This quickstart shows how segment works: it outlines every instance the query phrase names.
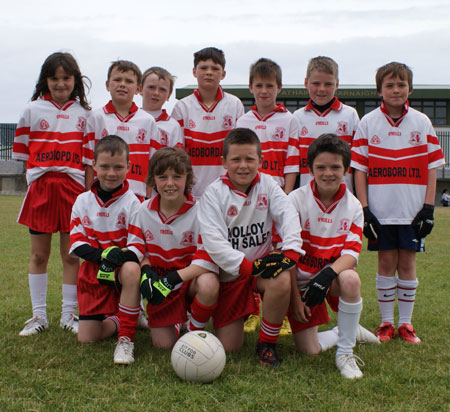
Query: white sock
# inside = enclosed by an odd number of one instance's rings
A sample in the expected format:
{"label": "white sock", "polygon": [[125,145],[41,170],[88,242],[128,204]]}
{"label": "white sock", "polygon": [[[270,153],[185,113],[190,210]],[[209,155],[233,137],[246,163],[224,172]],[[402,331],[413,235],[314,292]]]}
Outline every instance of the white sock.
{"label": "white sock", "polygon": [[62,284],[62,310],[61,317],[63,318],[71,314],[76,314],[77,310],[77,289],[76,285],[66,284]]}
{"label": "white sock", "polygon": [[412,313],[413,313],[416,290],[418,284],[418,280],[407,280],[397,279],[397,292],[399,315],[399,321],[398,325],[400,326],[405,323],[411,323]]}
{"label": "white sock", "polygon": [[376,285],[378,297],[378,301],[381,318],[381,323],[388,322],[394,325],[394,313],[395,297],[397,286],[397,281],[395,276],[382,276],[377,273],[376,276]]}
{"label": "white sock", "polygon": [[46,301],[48,278],[47,272],[42,274],[29,274],[29,286],[32,305],[33,317],[39,317],[47,320],[46,307]]}
{"label": "white sock", "polygon": [[339,298],[338,312],[337,316],[338,324],[338,339],[336,356],[344,354],[353,354],[353,348],[356,343],[356,339],[357,329],[359,324],[360,314],[362,310],[362,298],[359,302],[353,303],[348,303]]}
{"label": "white sock", "polygon": [[318,333],[318,338],[320,346],[322,351],[325,351],[336,345],[338,340],[338,329],[339,328],[335,327],[330,330],[324,331]]}

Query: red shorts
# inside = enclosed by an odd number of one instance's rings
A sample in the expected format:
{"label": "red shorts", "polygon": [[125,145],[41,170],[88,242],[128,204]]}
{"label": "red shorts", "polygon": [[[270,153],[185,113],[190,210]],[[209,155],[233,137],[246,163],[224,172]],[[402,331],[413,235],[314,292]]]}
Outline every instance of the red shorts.
{"label": "red shorts", "polygon": [[48,172],[30,184],[20,212],[17,221],[35,231],[43,233],[70,232],[70,224],[72,207],[78,195],[84,191],[84,188],[77,182],[66,174],[57,172]]}
{"label": "red shorts", "polygon": [[166,297],[161,305],[157,305],[147,304],[148,325],[151,328],[170,326],[174,325],[178,323],[183,323],[187,321],[187,311],[188,307],[187,298],[187,292],[190,282],[184,282],[180,288],[172,292]]}
{"label": "red shorts", "polygon": [[213,314],[213,328],[218,329],[227,325],[239,319],[244,318],[251,314],[255,311],[256,307],[255,301],[253,295],[253,284],[255,279],[251,277],[245,277],[241,276],[234,281],[230,282],[222,282],[221,281],[217,306]]}
{"label": "red shorts", "polygon": [[[311,308],[311,317],[307,323],[302,323],[295,320],[288,310],[288,316],[289,322],[291,326],[292,332],[294,334],[303,330],[305,330],[315,326],[318,326],[329,322],[329,318],[327,308],[325,301],[321,305],[317,305]],[[326,299],[331,308],[334,312],[338,312],[338,307],[339,297],[330,296],[328,293]],[[301,292],[299,292],[299,293],[301,297]]]}
{"label": "red shorts", "polygon": [[99,265],[92,262],[84,261],[81,266],[78,274],[77,287],[77,294],[79,310],[79,314],[82,316],[89,316],[102,314],[106,315],[118,313],[118,306],[120,299],[120,294],[119,290],[99,283],[97,279],[97,274],[99,267]]}

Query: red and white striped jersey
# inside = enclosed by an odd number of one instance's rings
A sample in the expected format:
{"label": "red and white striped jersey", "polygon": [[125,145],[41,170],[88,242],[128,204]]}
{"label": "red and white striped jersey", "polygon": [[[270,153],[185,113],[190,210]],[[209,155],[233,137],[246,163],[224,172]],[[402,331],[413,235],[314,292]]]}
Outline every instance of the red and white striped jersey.
{"label": "red and white striped jersey", "polygon": [[130,224],[127,245],[128,249],[134,252],[141,262],[144,257],[149,258],[151,267],[158,268],[158,273],[162,274],[187,267],[191,262],[193,256],[197,249],[197,243],[199,232],[199,225],[197,219],[197,203],[192,196],[188,195],[187,200],[176,214],[167,218],[160,212],[160,194],[143,202]]}
{"label": "red and white striped jersey", "polygon": [[285,182],[284,176],[289,173],[298,173],[300,160],[299,156],[298,125],[292,114],[287,110],[283,104],[278,104],[275,110],[263,117],[261,117],[257,111],[257,107],[253,106],[251,110],[238,119],[235,127],[243,127],[253,130],[257,135],[261,143],[262,153],[264,157],[262,166],[260,171],[272,176],[283,189]]}
{"label": "red and white striped jersey", "polygon": [[97,195],[98,185],[98,181],[95,181],[91,190],[80,194],[72,207],[70,238],[70,248],[69,253],[73,257],[78,257],[72,253],[78,247],[84,244],[87,244],[95,248],[105,249],[111,246],[125,247],[127,243],[128,231],[128,227],[130,222],[139,209],[140,202],[136,196],[129,188],[129,183],[125,181],[122,189],[113,194],[112,198],[104,203]]}
{"label": "red and white striped jersey", "polygon": [[[300,186],[306,185],[312,180],[307,163],[307,152],[310,144],[321,135],[325,133],[334,133],[347,142],[351,148],[353,139],[359,123],[359,118],[355,109],[342,103],[335,97],[332,105],[322,113],[314,108],[310,99],[306,106],[294,112],[294,117],[298,120],[299,134],[300,168]],[[344,178],[344,183],[346,183],[349,190],[353,193],[353,175],[350,170]]]}
{"label": "red and white striped jersey", "polygon": [[159,140],[152,141],[152,147],[151,156],[156,151],[163,147],[175,147],[184,148],[184,139],[183,132],[179,124],[175,119],[168,115],[165,109],[160,110],[162,111],[156,112],[146,111],[153,116],[157,124],[159,132]]}
{"label": "red and white striped jersey", "polygon": [[85,174],[82,159],[83,136],[85,131],[86,121],[89,111],[83,108],[77,100],[70,100],[61,106],[52,100],[49,93],[42,98],[31,102],[27,105],[18,122],[14,138],[12,159],[27,161],[27,183],[31,183],[47,172],[54,171],[67,174],[84,187],[85,183],[84,178]]}
{"label": "red and white striped jersey", "polygon": [[185,149],[190,157],[196,179],[196,183],[192,189],[192,194],[197,198],[201,196],[208,185],[225,172],[221,162],[222,149],[223,141],[229,131],[235,128],[236,120],[244,114],[244,108],[240,100],[236,97],[224,92],[219,85],[215,104],[209,107],[203,104],[198,88],[193,93],[177,102],[172,113],[172,117],[177,120],[182,127],[185,141]]}
{"label": "red and white striped jersey", "polygon": [[307,254],[300,257],[297,267],[297,280],[299,288],[303,287],[323,268],[336,260],[343,255],[350,255],[355,258],[357,263],[361,251],[362,243],[363,215],[361,204],[355,196],[346,189],[346,185],[342,183],[331,205],[327,207],[320,201],[315,182],[311,180],[310,184],[295,190],[287,196],[299,214],[302,230],[303,248]]}
{"label": "red and white striped jersey", "polygon": [[424,203],[429,169],[435,168],[444,164],[444,157],[437,138],[430,121],[426,115],[410,107],[406,104],[402,117],[395,122],[390,118],[383,104],[363,117],[355,136],[352,149],[352,167],[367,174],[368,184],[368,204],[371,211],[382,224],[410,224]]}
{"label": "red and white striped jersey", "polygon": [[111,101],[107,105],[102,108],[93,111],[87,119],[85,141],[83,153],[83,161],[85,164],[92,165],[95,145],[100,139],[108,135],[116,135],[122,138],[129,146],[131,167],[126,177],[129,182],[131,190],[136,194],[145,197],[146,193],[146,186],[145,182],[148,171],[148,164],[151,153],[151,147],[157,144],[159,137],[158,129],[155,121],[151,115],[140,109],[133,103],[128,116],[124,118],[118,114]]}
{"label": "red and white striped jersey", "polygon": [[[281,250],[288,250],[300,254],[304,253],[300,234],[301,230],[298,215],[286,195],[280,187],[270,176],[263,173],[258,173],[248,194],[235,189],[232,185],[227,175],[222,176],[208,186],[199,203],[198,219],[200,224],[201,239],[197,256],[207,262],[212,262],[222,269],[219,276],[221,282],[235,280],[239,275],[240,266],[244,258],[251,261],[264,255],[272,250],[272,224],[283,239]],[[192,262],[202,267],[206,267],[197,260]]]}

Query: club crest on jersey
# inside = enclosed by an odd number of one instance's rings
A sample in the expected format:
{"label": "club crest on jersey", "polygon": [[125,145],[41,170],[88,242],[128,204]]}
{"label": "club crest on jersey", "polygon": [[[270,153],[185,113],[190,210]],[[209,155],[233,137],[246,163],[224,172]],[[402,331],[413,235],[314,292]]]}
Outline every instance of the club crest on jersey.
{"label": "club crest on jersey", "polygon": [[91,225],[91,222],[88,216],[85,216],[82,218],[82,222],[83,226],[88,227],[92,226]]}
{"label": "club crest on jersey", "polygon": [[283,140],[284,138],[286,133],[286,129],[282,127],[276,127],[275,130],[274,134],[272,135],[272,139],[275,140]]}
{"label": "club crest on jersey", "polygon": [[413,131],[410,133],[410,137],[409,142],[411,145],[418,145],[422,143],[421,138],[421,133],[417,131]]}
{"label": "club crest on jersey", "polygon": [[184,246],[188,246],[195,245],[195,235],[193,231],[187,231],[182,233],[182,239],[180,243]]}
{"label": "club crest on jersey", "polygon": [[126,217],[125,213],[121,212],[117,217],[116,224],[117,227],[122,228],[126,228],[127,226],[126,221]]}
{"label": "club crest on jersey", "polygon": [[229,115],[225,115],[223,118],[223,123],[222,127],[225,129],[229,129],[233,128],[234,124],[233,119],[233,117]]}
{"label": "club crest on jersey", "polygon": [[144,233],[144,237],[146,242],[148,243],[154,240],[154,237],[150,230],[146,230]]}
{"label": "club crest on jersey", "polygon": [[256,209],[261,210],[267,210],[268,208],[268,199],[267,194],[261,193],[262,194],[258,194],[256,206]]}
{"label": "club crest on jersey", "polygon": [[306,126],[303,126],[300,132],[301,136],[306,136],[308,134],[308,130]]}
{"label": "club crest on jersey", "polygon": [[374,135],[370,140],[370,144],[377,145],[381,143],[381,142],[380,138],[376,135]]}
{"label": "club crest on jersey", "polygon": [[78,119],[78,123],[77,121],[76,127],[78,131],[83,132],[85,130],[86,122],[86,118],[79,116]]}
{"label": "club crest on jersey", "polygon": [[228,208],[227,212],[227,216],[237,216],[238,214],[238,210],[236,206],[234,205],[232,205]]}
{"label": "club crest on jersey", "polygon": [[44,119],[43,118],[40,122],[39,126],[41,130],[47,130],[50,126],[48,122]]}
{"label": "club crest on jersey", "polygon": [[348,126],[347,122],[339,121],[337,122],[337,126],[336,133],[339,135],[344,135],[348,134]]}
{"label": "club crest on jersey", "polygon": [[101,138],[103,138],[107,136],[108,136],[108,132],[104,127],[101,133]]}
{"label": "club crest on jersey", "polygon": [[193,129],[197,127],[196,126],[195,122],[191,119],[189,119],[188,124],[189,129]]}
{"label": "club crest on jersey", "polygon": [[160,130],[160,141],[161,145],[166,146],[168,145],[168,133],[166,131],[162,130]]}
{"label": "club crest on jersey", "polygon": [[307,218],[304,224],[303,229],[306,230],[310,230],[310,222],[309,218]]}
{"label": "club crest on jersey", "polygon": [[350,220],[346,218],[344,218],[340,220],[339,225],[337,232],[338,233],[342,235],[348,233],[348,232],[350,228]]}
{"label": "club crest on jersey", "polygon": [[137,134],[136,139],[138,142],[142,143],[144,142],[146,138],[147,132],[145,129],[141,128],[142,129],[139,129]]}

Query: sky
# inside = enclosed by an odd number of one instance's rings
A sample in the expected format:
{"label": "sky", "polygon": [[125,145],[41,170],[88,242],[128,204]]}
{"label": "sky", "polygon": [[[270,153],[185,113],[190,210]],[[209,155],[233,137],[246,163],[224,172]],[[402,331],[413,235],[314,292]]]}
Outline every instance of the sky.
{"label": "sky", "polygon": [[[276,61],[282,68],[284,85],[303,84],[307,62],[310,58],[320,55],[330,56],[339,63],[340,84],[373,85],[375,72],[379,66],[394,60],[408,64],[414,72],[414,84],[450,84],[450,2],[446,0],[379,0],[375,2],[362,0],[323,0],[319,1],[289,0],[229,0],[220,2],[213,0],[129,1],[103,0],[68,2],[45,0],[35,2],[16,0],[2,4],[2,18],[0,22],[0,53],[2,61],[0,68],[0,122],[16,122],[32,94],[42,63],[48,55],[56,51],[71,52],[77,60],[82,72],[93,82],[88,97],[93,109],[103,106],[109,99],[105,86],[107,70],[112,60],[123,59],[134,61],[143,71],[152,66],[162,66],[178,77],[174,87],[182,87],[196,83],[192,73],[193,53],[203,47],[214,46],[224,50],[227,62],[226,67],[227,75],[221,84],[247,84],[249,66],[260,57],[267,57]],[[169,114],[176,100],[173,95],[166,105]],[[142,102],[138,96],[135,101],[139,106]]]}

